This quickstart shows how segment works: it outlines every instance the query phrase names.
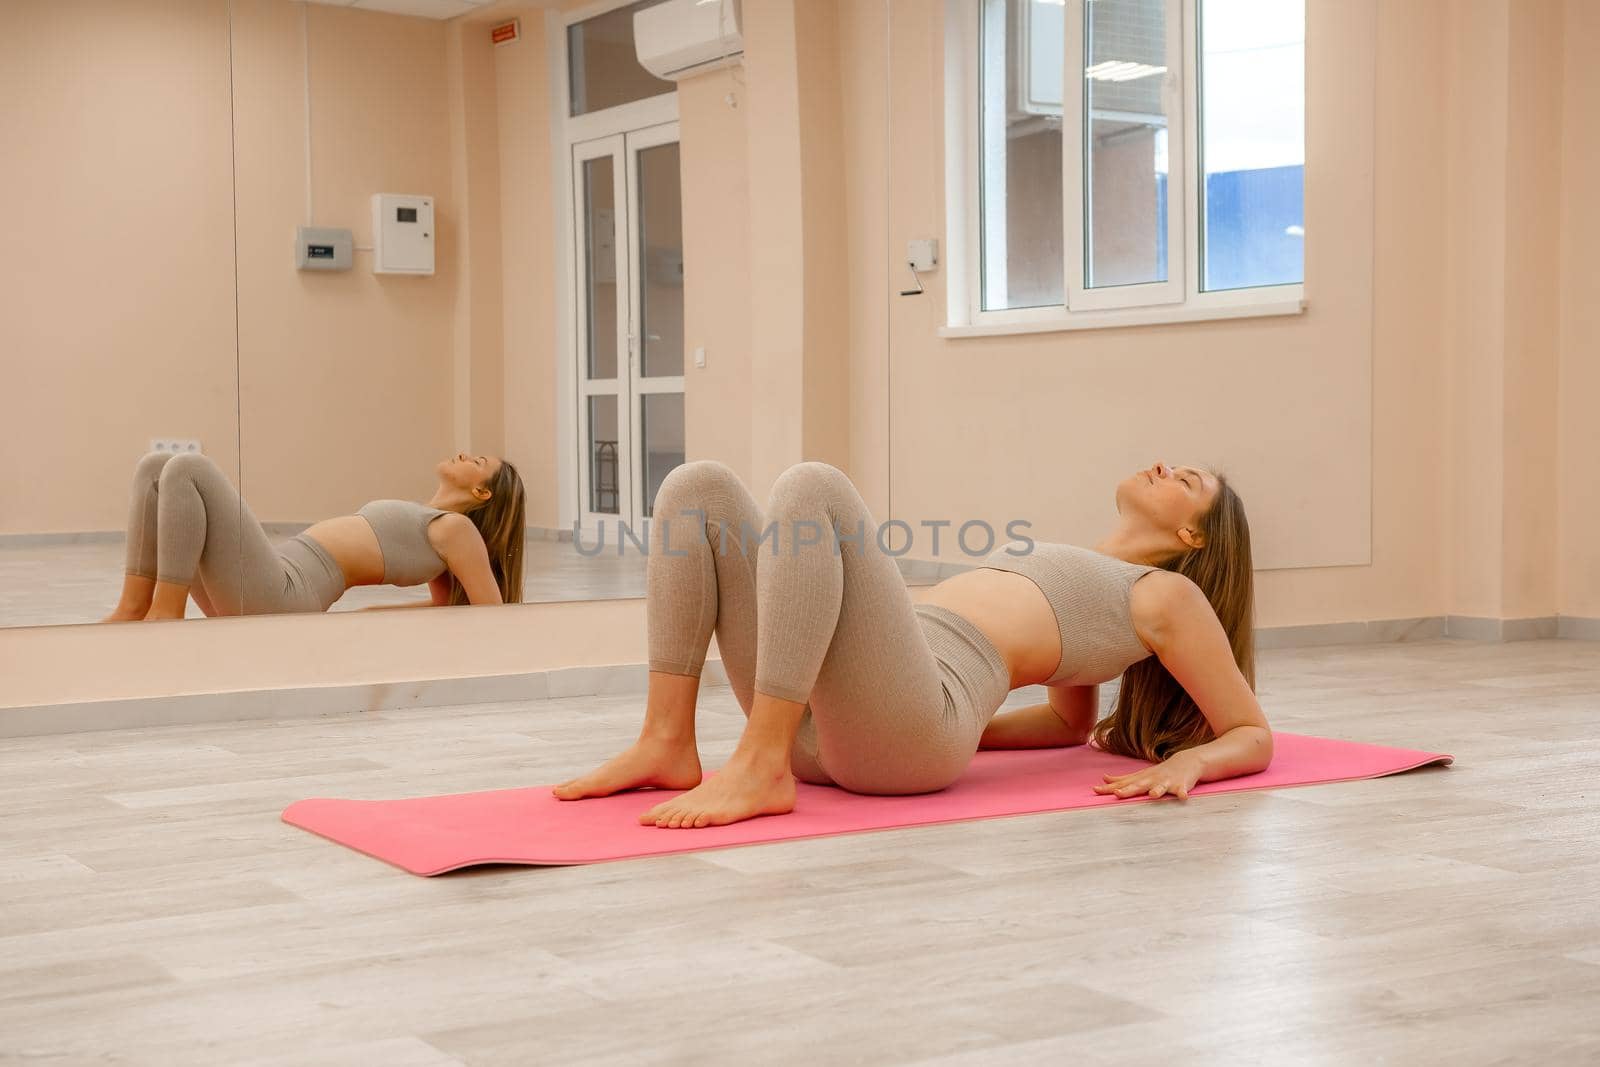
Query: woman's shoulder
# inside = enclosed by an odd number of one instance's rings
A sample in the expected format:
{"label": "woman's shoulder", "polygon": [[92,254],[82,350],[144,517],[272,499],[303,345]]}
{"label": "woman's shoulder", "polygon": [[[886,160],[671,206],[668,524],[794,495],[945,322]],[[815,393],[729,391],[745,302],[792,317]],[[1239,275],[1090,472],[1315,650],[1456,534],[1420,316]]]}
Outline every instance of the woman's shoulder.
{"label": "woman's shoulder", "polygon": [[1142,642],[1154,653],[1154,638],[1176,618],[1213,610],[1204,593],[1195,582],[1183,574],[1160,568],[1154,568],[1135,580],[1129,594],[1129,613]]}
{"label": "woman's shoulder", "polygon": [[429,515],[426,526],[426,534],[430,543],[438,550],[473,540],[481,540],[481,536],[471,518],[460,512],[430,508],[422,505],[417,506]]}

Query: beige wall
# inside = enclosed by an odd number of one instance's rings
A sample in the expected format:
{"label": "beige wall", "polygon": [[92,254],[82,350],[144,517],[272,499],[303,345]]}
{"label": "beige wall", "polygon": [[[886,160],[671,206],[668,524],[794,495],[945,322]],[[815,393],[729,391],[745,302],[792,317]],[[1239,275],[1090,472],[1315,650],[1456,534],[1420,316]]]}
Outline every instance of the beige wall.
{"label": "beige wall", "polygon": [[500,186],[499,113],[494,47],[480,25],[453,19],[446,27],[446,61],[450,109],[452,186],[463,223],[456,237],[460,273],[453,322],[453,448],[504,453],[506,433],[501,229],[499,225]]}
{"label": "beige wall", "polygon": [[890,247],[886,203],[893,194],[890,188],[890,119],[887,94],[881,91],[887,67],[890,28],[887,2],[842,3],[837,7],[842,165],[846,173],[877,174],[879,181],[845,180],[841,218],[845,231],[845,260],[848,266],[848,397],[850,454],[846,469],[874,515],[887,517],[891,512],[888,402],[891,339],[889,317],[891,290],[913,287],[900,253]]}
{"label": "beige wall", "polygon": [[[930,296],[892,300],[894,517],[910,522],[982,519],[999,531],[1015,517],[1031,521],[1033,537],[1092,544],[1115,522],[1114,485],[1152,460],[1218,465],[1231,475],[1250,509],[1265,619],[1280,623],[1327,620],[1331,609],[1319,591],[1276,596],[1270,571],[1331,572],[1319,580],[1333,593],[1347,587],[1346,567],[1370,567],[1373,559],[1372,475],[1374,62],[1378,29],[1374,3],[1312,3],[1308,54],[1307,221],[1307,313],[1293,317],[981,338],[940,339],[950,265],[930,285]],[[942,5],[894,0],[890,89],[893,155],[890,247],[898,250],[910,238],[945,234]],[[931,554],[931,536],[924,530],[913,555]],[[951,542],[941,538],[941,554],[960,561]],[[1365,610],[1351,600],[1334,611]],[[1413,597],[1420,604],[1432,599],[1424,588]]]}
{"label": "beige wall", "polygon": [[[798,16],[791,0],[755,0],[746,70],[692,80],[681,88],[688,274],[718,288],[687,293],[687,346],[708,345],[708,368],[688,368],[691,456],[730,457],[763,496],[775,471],[805,456],[806,417],[823,427],[832,414],[797,403],[817,337],[846,337],[847,460],[877,513],[910,519],[1030,516],[1037,536],[1084,542],[1106,532],[1114,480],[1153,459],[1222,463],[1247,498],[1257,536],[1259,624],[1269,626],[1451,614],[1600,616],[1599,501],[1591,486],[1600,443],[1587,407],[1597,392],[1598,276],[1588,253],[1600,234],[1594,198],[1600,79],[1586,59],[1600,41],[1600,15],[1574,0],[1410,0],[1404,4],[1310,0],[1307,314],[1297,318],[984,339],[941,340],[943,269],[922,297],[895,298],[905,240],[943,234],[939,5],[912,0],[840,5]],[[495,370],[503,375],[502,432],[532,483],[554,485],[555,233],[546,64],[540,17],[526,16],[522,44],[492,52],[492,94],[482,52],[462,30],[396,31],[395,46],[416,48],[419,78],[437,86],[439,116],[423,108],[443,170],[405,176],[435,182],[474,212],[433,284],[472,294],[418,325],[417,374],[445,395],[466,375],[472,402],[442,404],[433,434],[446,441],[468,424],[492,427]],[[252,684],[302,685],[418,676],[416,653],[444,622],[364,617],[236,620],[184,629],[185,652],[237,664],[264,640],[297,649],[302,632],[368,649],[358,664],[289,655],[259,667]],[[286,160],[268,193],[292,217],[301,181],[293,27],[268,19],[257,60],[281,54],[291,95],[272,140]],[[638,662],[644,605],[633,600],[584,633],[583,662]],[[497,637],[483,645],[452,639],[450,657],[425,660],[431,677],[532,668],[535,658]],[[105,629],[43,633],[6,667],[24,673],[107,651]],[[461,617],[451,635],[543,627],[561,608],[526,607]],[[99,697],[163,690],[159,671],[129,669],[127,686],[100,686]],[[384,180],[321,168],[318,204],[339,205],[341,184]],[[836,61],[840,92],[807,96],[797,78]],[[811,249],[843,258],[825,285],[808,287]],[[500,305],[501,345],[480,321]],[[486,201],[500,212],[480,229],[474,214]],[[1350,566],[1313,565],[1360,549]],[[438,332],[441,362],[423,359]]]}
{"label": "beige wall", "polygon": [[[234,95],[238,202],[241,428],[244,497],[262,520],[310,521],[352,511],[374,497],[426,497],[435,485],[434,465],[452,449],[454,317],[462,214],[452,186],[451,132],[444,23],[278,0],[242,0],[234,5]],[[302,15],[309,29],[314,223],[351,228],[357,245],[372,245],[370,195],[380,192],[429,194],[436,199],[436,275],[424,277],[373,274],[371,253],[356,252],[354,270],[329,273],[296,271],[290,251],[295,226],[305,222],[305,137]]]}
{"label": "beige wall", "polygon": [[1564,9],[1562,82],[1563,98],[1560,264],[1560,341],[1558,385],[1559,468],[1559,610],[1563,615],[1600,618],[1600,418],[1596,418],[1595,403],[1600,396],[1600,260],[1595,253],[1600,246],[1600,137],[1600,66],[1593,60],[1600,43],[1600,4],[1569,0]]}
{"label": "beige wall", "polygon": [[[1265,626],[1449,614],[1515,618],[1553,615],[1566,603],[1596,603],[1592,547],[1576,530],[1595,510],[1572,452],[1594,457],[1593,436],[1578,416],[1586,352],[1594,342],[1592,276],[1572,268],[1593,225],[1586,185],[1561,169],[1591,167],[1594,90],[1586,75],[1563,74],[1562,42],[1600,43],[1591,13],[1561,0],[1387,4],[1310,0],[1308,7],[1307,314],[1297,318],[1016,337],[939,340],[943,298],[893,301],[893,515],[904,519],[1029,516],[1036,536],[1085,543],[1107,531],[1113,482],[1152,459],[1217,463],[1230,472],[1251,509],[1258,573],[1258,620]],[[890,247],[943,229],[939,6],[891,0],[894,48],[889,90],[894,121]],[[1562,456],[1572,477],[1555,478]]]}
{"label": "beige wall", "polygon": [[[751,370],[750,183],[746,152],[746,92],[732,68],[689,79],[679,85],[685,269],[685,348],[688,355],[685,403],[687,455],[692,458],[716,457],[745,478],[751,477]],[[706,349],[706,367],[695,369],[691,355],[697,346]]]}
{"label": "beige wall", "polygon": [[0,642],[0,708],[152,697],[518,674],[565,667],[645,662],[646,627],[642,599],[509,606],[491,611],[465,607],[413,611],[221,618],[179,627],[130,624],[19,628],[6,631]]}
{"label": "beige wall", "polygon": [[[64,468],[49,480],[30,478],[20,462],[0,465],[8,506],[0,512],[0,533],[120,529],[125,522],[128,476],[152,436],[198,437],[264,521],[308,521],[347,511],[376,496],[427,496],[437,460],[458,447],[505,453],[517,462],[530,489],[529,523],[556,525],[554,219],[542,10],[536,5],[504,5],[468,24],[266,0],[233,4],[233,117],[230,125],[228,4],[206,0],[164,5],[19,3],[0,4],[4,133],[18,150],[0,170],[0,188],[31,209],[15,215],[19,244],[35,251],[0,268],[0,290],[17,303],[0,320],[5,351],[18,353],[14,379],[29,398],[0,428],[7,458],[50,447],[65,451]],[[351,228],[357,245],[371,245],[370,195],[377,191],[431,193],[438,213],[435,276],[374,276],[369,252],[357,252],[350,273],[296,272],[291,238],[306,218],[306,73],[310,76],[314,223]],[[524,41],[494,49],[483,24],[506,13],[523,15]],[[235,158],[237,162],[237,366],[235,347]],[[75,29],[88,17],[104,31],[85,37]]]}
{"label": "beige wall", "polygon": [[[804,234],[802,283],[804,288],[803,353],[805,364],[802,401],[805,411],[800,459],[824,461],[844,469],[851,457],[851,425],[847,391],[851,359],[848,316],[841,313],[851,300],[850,272],[843,268],[848,244],[844,226],[849,211],[845,187],[858,168],[844,156],[843,119],[847,104],[840,89],[840,0],[803,0],[794,5],[797,68],[802,192],[800,211]],[[884,191],[874,186],[867,195],[876,203],[883,203]],[[874,303],[882,297],[869,292],[862,297]]]}
{"label": "beige wall", "polygon": [[[543,15],[532,5],[505,5],[472,20],[464,33],[486,35],[485,23],[516,14],[521,20],[523,39],[491,50],[498,149],[498,212],[489,204],[490,225],[497,225],[501,244],[500,281],[502,302],[502,405],[506,455],[519,467],[527,492],[526,521],[531,525],[554,528],[558,523],[557,388],[557,341],[560,313],[555,296],[561,253],[555,223],[550,128],[553,107]],[[492,368],[479,363],[486,390],[495,388]]]}
{"label": "beige wall", "polygon": [[7,205],[6,257],[0,263],[0,368],[5,400],[0,441],[0,534],[122,529],[125,522],[133,466],[155,436],[194,438],[231,476],[238,477],[238,452],[227,3],[215,0],[134,6],[120,0],[8,0],[0,6],[0,203]]}

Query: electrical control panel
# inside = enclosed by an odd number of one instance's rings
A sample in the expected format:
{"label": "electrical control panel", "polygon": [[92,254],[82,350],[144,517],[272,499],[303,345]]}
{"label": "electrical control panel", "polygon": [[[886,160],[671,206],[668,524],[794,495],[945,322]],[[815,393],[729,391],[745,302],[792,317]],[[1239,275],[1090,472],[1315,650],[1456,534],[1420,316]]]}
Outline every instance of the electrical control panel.
{"label": "electrical control panel", "polygon": [[429,275],[434,273],[435,256],[434,207],[431,195],[373,194],[374,273]]}
{"label": "electrical control panel", "polygon": [[352,265],[353,238],[351,230],[302,226],[296,229],[295,265],[298,270],[350,270]]}

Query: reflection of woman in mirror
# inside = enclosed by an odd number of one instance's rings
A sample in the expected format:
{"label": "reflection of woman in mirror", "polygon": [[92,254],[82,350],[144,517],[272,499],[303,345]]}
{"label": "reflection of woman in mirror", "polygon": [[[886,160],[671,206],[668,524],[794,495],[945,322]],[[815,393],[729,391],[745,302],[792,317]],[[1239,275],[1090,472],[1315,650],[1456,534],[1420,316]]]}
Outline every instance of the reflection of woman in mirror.
{"label": "reflection of woman in mirror", "polygon": [[[778,476],[765,516],[732,469],[704,459],[673,468],[657,491],[647,562],[648,696],[641,735],[631,747],[591,773],[558,786],[553,795],[571,801],[641,787],[684,790],[638,816],[642,823],[671,828],[703,827],[792,811],[797,779],[869,794],[896,795],[939,791],[960,777],[977,749],[1093,745],[1154,764],[1093,787],[1100,794],[1186,797],[1196,783],[1261,771],[1272,758],[1273,738],[1254,691],[1253,578],[1248,524],[1239,496],[1214,471],[1156,463],[1116,485],[1117,525],[1095,548],[1015,540],[988,554],[977,567],[942,581],[916,603],[857,490],[843,472],[822,462],[801,462]],[[727,677],[748,722],[731,760],[712,778],[703,780],[695,739],[695,697],[713,631]],[[1049,701],[995,715],[1013,688],[1045,685]],[[1097,685],[1123,675],[1115,713],[1097,723]]]}
{"label": "reflection of woman in mirror", "polygon": [[190,595],[206,616],[323,612],[352,586],[383,584],[410,586],[429,582],[432,605],[505,603],[521,601],[524,542],[524,488],[515,467],[500,458],[459,453],[437,465],[438,488],[427,505],[398,500],[373,500],[355,513],[319,522],[276,547],[219,467],[205,455],[150,453],[136,467],[130,507],[124,587],[117,609],[103,621],[182,619]]}

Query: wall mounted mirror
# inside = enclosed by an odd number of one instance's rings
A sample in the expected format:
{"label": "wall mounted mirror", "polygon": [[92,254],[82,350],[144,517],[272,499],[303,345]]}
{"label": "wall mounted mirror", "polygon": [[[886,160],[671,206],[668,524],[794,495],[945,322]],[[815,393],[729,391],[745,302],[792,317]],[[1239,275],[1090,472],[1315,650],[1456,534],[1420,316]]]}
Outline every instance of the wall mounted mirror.
{"label": "wall mounted mirror", "polygon": [[[0,125],[7,148],[0,174],[0,200],[10,206],[9,254],[0,266],[0,356],[4,369],[6,409],[0,432],[0,627],[93,623],[118,609],[127,568],[153,576],[158,566],[155,533],[160,473],[171,460],[181,460],[170,481],[203,457],[235,485],[239,478],[232,125],[230,114],[229,4],[224,0],[171,3],[10,0],[0,7]],[[206,545],[206,570],[220,586],[234,582],[238,567],[238,536],[221,523],[209,531],[191,528],[181,551],[192,555],[196,537]]]}
{"label": "wall mounted mirror", "polygon": [[[776,343],[759,309],[806,307],[806,352],[852,351],[828,394],[840,427],[804,457],[836,461],[887,514],[886,306],[887,4],[592,2],[142,0],[88,5],[113,33],[73,34],[85,7],[21,0],[0,11],[10,91],[4,106],[19,165],[4,169],[24,233],[1,290],[19,305],[3,319],[22,403],[4,428],[8,506],[0,521],[0,624],[98,622],[124,602],[131,529],[149,546],[199,536],[202,556],[182,608],[187,618],[643,597],[649,517],[661,480],[688,457],[722,459],[756,483],[763,383],[756,349]],[[190,452],[164,501],[158,472],[135,524],[132,480],[151,447]],[[807,214],[803,248],[772,248],[762,227],[782,213]]]}

